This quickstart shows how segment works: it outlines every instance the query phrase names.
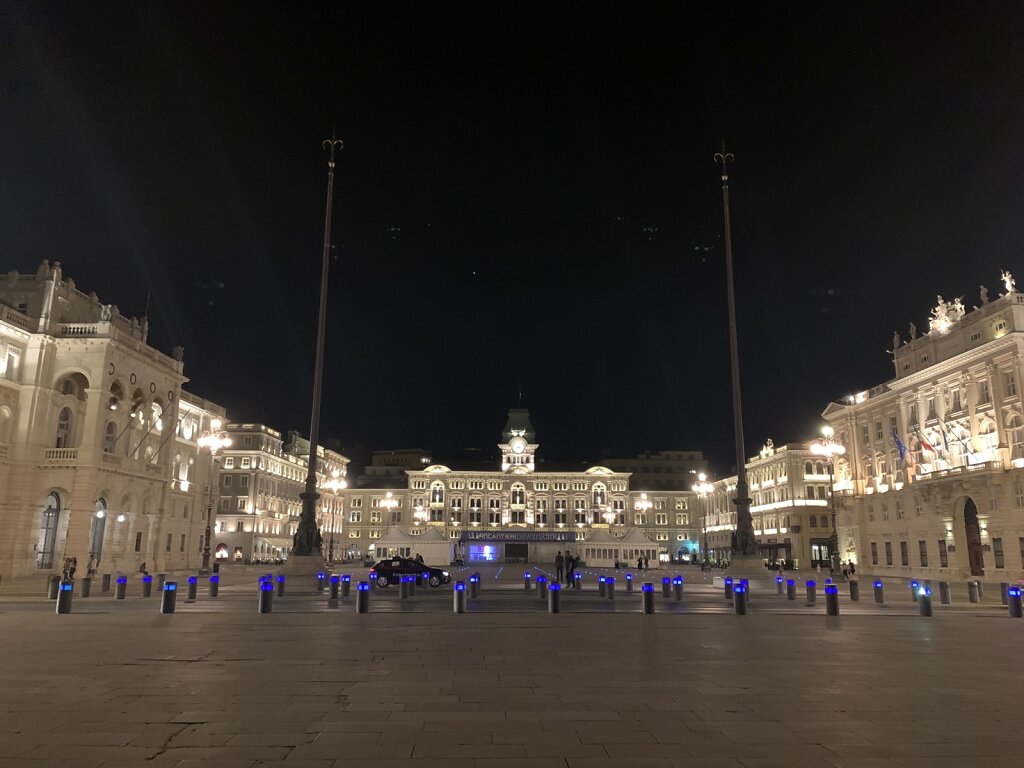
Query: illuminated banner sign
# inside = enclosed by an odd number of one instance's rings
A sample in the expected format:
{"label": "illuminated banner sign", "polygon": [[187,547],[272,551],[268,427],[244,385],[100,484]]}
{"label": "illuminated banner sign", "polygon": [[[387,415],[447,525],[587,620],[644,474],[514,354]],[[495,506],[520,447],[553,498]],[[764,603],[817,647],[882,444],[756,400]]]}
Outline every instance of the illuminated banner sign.
{"label": "illuminated banner sign", "polygon": [[516,531],[494,530],[463,530],[460,535],[460,541],[523,542],[576,542],[576,533],[572,531]]}

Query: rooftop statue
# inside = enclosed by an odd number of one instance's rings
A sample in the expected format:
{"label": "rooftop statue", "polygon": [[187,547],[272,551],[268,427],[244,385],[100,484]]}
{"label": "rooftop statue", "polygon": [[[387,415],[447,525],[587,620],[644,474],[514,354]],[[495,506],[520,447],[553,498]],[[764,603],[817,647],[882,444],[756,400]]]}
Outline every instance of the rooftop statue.
{"label": "rooftop statue", "polygon": [[1003,281],[1007,293],[1015,292],[1015,280],[1012,275],[1008,270],[1003,270],[1001,274],[1001,278]]}

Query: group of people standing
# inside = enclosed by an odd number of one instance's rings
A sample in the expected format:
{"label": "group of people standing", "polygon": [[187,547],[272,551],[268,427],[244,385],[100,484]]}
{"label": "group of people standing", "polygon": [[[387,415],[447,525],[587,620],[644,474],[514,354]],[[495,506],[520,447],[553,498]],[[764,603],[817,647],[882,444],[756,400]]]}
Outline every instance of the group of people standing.
{"label": "group of people standing", "polygon": [[575,585],[573,577],[574,570],[579,562],[579,558],[574,558],[571,552],[567,551],[564,558],[562,552],[558,551],[555,558],[556,580],[560,583],[564,582],[569,588],[574,589]]}

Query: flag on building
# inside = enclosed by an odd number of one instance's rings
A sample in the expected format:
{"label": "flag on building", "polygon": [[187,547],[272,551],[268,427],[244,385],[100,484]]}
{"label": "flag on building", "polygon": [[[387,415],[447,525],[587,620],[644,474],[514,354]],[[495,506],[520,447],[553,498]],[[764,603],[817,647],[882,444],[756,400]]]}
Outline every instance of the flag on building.
{"label": "flag on building", "polygon": [[907,447],[900,438],[894,426],[892,429],[892,438],[898,450],[900,461],[906,463]]}
{"label": "flag on building", "polygon": [[937,454],[937,450],[926,440],[922,432],[915,426],[915,431],[917,432],[919,439],[922,448],[931,452],[934,454]]}

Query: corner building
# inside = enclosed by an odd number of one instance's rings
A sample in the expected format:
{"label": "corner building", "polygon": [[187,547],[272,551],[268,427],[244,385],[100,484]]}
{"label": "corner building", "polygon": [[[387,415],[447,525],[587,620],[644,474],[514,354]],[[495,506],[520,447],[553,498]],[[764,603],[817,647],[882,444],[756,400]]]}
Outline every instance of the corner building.
{"label": "corner building", "polygon": [[212,418],[223,418],[224,408],[184,392],[183,350],[168,356],[149,346],[147,321],[122,316],[117,308],[77,289],[72,279],[64,277],[60,264],[43,262],[35,274],[8,273],[0,278],[0,571],[5,576],[60,572],[65,558],[76,557],[79,576],[84,576],[91,560],[99,572],[135,571],[145,562],[150,571],[197,567],[201,563],[206,525],[206,490],[211,484],[212,462],[198,450],[197,440]]}
{"label": "corner building", "polygon": [[699,550],[696,520],[691,518],[692,492],[630,489],[630,472],[616,472],[602,466],[562,471],[538,470],[536,457],[539,446],[527,409],[511,409],[498,447],[501,454],[500,468],[459,469],[437,464],[406,470],[406,483],[379,481],[344,491],[344,556],[351,558],[417,554],[419,541],[432,543],[422,548],[438,559],[462,560],[466,562],[552,562],[557,552],[572,552],[592,565],[636,564],[638,558],[648,559],[651,568],[674,559],[691,559]]}
{"label": "corner building", "polygon": [[983,578],[997,582],[1024,578],[1024,411],[1021,400],[1022,362],[1024,355],[1024,294],[1017,292],[1012,275],[1002,274],[1004,292],[992,299],[982,285],[977,306],[968,311],[959,300],[945,302],[940,295],[922,335],[912,323],[906,341],[896,334],[892,342],[895,378],[832,404],[823,413],[847,451],[837,462],[837,488],[842,506],[841,517],[857,544],[860,565],[871,574],[954,580]]}

